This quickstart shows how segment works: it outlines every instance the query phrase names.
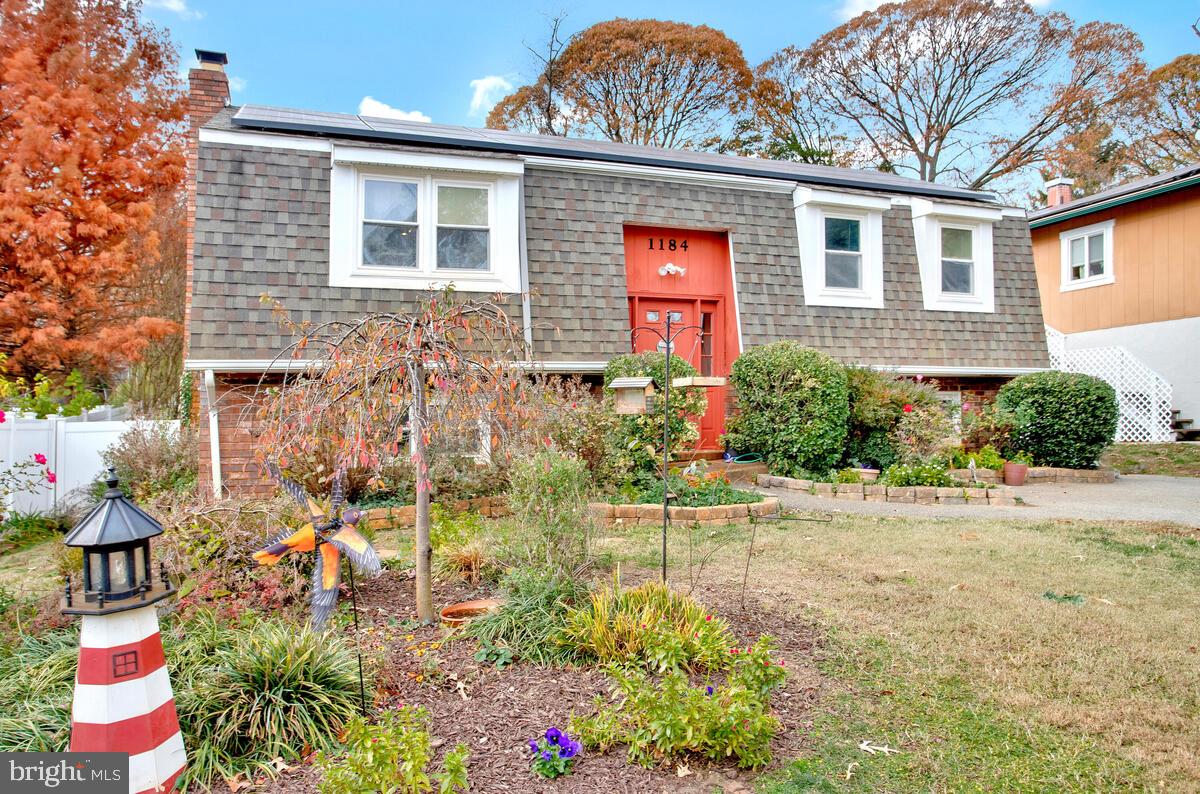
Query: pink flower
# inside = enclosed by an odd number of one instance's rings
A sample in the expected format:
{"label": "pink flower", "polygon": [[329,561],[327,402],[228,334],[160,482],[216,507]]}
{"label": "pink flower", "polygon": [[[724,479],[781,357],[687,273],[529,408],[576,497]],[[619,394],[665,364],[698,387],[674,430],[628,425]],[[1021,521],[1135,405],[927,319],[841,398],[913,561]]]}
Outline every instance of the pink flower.
{"label": "pink flower", "polygon": [[56,474],[52,471],[47,471],[46,478],[48,483],[53,484],[56,482]]}
{"label": "pink flower", "polygon": [[965,412],[969,412],[971,409],[971,404],[968,402],[964,402],[962,405],[962,411]]}
{"label": "pink flower", "polygon": [[0,410],[0,423],[2,423],[6,421],[6,415],[4,411]]}
{"label": "pink flower", "polygon": [[34,458],[35,462],[40,465],[43,465],[47,463],[47,459],[45,455],[41,453],[35,453]]}
{"label": "pink flower", "polygon": [[905,404],[902,409],[904,413],[912,413],[914,409],[911,404]]}
{"label": "pink flower", "polygon": [[918,382],[922,382],[924,380],[924,376],[920,374],[919,374],[915,376],[915,380]]}

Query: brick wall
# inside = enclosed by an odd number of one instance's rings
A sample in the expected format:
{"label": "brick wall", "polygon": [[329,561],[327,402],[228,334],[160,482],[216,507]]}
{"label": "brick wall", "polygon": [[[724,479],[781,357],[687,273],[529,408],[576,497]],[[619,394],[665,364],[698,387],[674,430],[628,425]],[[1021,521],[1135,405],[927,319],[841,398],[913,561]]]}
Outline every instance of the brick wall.
{"label": "brick wall", "polygon": [[186,265],[186,272],[183,353],[184,361],[189,357],[189,333],[193,295],[194,251],[196,212],[196,180],[198,171],[199,129],[228,104],[230,97],[228,79],[224,72],[216,69],[194,68],[189,71],[188,115],[189,133],[187,148]]}
{"label": "brick wall", "polygon": [[[255,456],[257,445],[256,427],[259,423],[256,416],[258,388],[260,384],[259,376],[217,376],[215,402],[218,412],[218,437],[221,455],[221,472],[224,495],[269,497],[276,488],[262,470]],[[208,416],[209,409],[201,382],[199,386],[200,417],[199,424],[199,485],[203,493],[212,494],[211,445]],[[268,386],[278,385],[278,379],[265,381]]]}

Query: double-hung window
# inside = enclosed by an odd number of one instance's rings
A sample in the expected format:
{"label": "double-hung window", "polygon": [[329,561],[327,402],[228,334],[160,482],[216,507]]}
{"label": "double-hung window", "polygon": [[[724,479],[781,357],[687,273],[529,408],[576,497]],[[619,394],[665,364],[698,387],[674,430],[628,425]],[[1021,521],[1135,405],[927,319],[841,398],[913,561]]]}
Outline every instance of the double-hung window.
{"label": "double-hung window", "polygon": [[1115,279],[1112,258],[1113,220],[1067,231],[1060,233],[1062,266],[1061,290],[1066,291],[1114,283]]}
{"label": "double-hung window", "polygon": [[944,294],[953,295],[973,295],[975,290],[974,235],[974,228],[947,225],[943,224],[940,229],[941,257],[941,289]]}
{"label": "double-hung window", "polygon": [[825,288],[861,290],[862,286],[862,219],[850,217],[839,217],[826,214],[824,218],[824,250]]}
{"label": "double-hung window", "polygon": [[882,233],[883,215],[891,206],[889,197],[798,187],[793,195],[800,249],[801,278],[806,305],[869,308],[882,308],[884,304]]}
{"label": "double-hung window", "polygon": [[519,238],[520,176],[523,164],[506,160],[335,147],[330,200],[330,284],[336,286],[426,290],[453,283],[458,290],[484,292],[521,292]]}

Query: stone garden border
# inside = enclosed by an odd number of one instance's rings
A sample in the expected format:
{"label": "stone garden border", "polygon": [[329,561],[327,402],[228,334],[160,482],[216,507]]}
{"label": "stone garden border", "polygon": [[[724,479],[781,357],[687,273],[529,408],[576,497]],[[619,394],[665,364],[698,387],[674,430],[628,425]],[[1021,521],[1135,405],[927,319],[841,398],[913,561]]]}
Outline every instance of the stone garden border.
{"label": "stone garden border", "polygon": [[[369,522],[369,527],[377,531],[415,526],[415,505],[377,507],[365,511],[365,517]],[[510,514],[506,498],[501,496],[481,497],[441,504],[457,513],[469,511],[476,512],[485,517],[502,517]]]}
{"label": "stone garden border", "polygon": [[[1116,481],[1117,471],[1110,469],[1082,470],[1052,467],[1031,467],[1027,471],[1026,484],[1062,483],[1112,483]],[[1002,482],[1001,472],[989,469],[975,469],[975,477],[977,481],[998,484]],[[968,469],[952,469],[946,473],[953,477],[964,482],[971,482],[972,472]]]}
{"label": "stone garden border", "polygon": [[[766,497],[759,503],[695,507],[672,506],[668,508],[668,516],[671,523],[690,524],[704,526],[724,526],[734,524],[749,524],[752,519],[778,515],[780,507],[778,498]],[[590,503],[589,508],[596,522],[603,526],[661,525],[663,516],[662,504],[621,504],[617,505],[601,502]]]}
{"label": "stone garden border", "polygon": [[887,502],[891,503],[996,506],[1013,506],[1017,503],[1015,494],[1011,486],[971,487],[964,486],[946,487],[930,487],[926,486],[900,487],[857,483],[853,484],[835,484],[767,475],[759,475],[757,483],[760,487],[784,488],[806,492],[819,497],[851,501]]}

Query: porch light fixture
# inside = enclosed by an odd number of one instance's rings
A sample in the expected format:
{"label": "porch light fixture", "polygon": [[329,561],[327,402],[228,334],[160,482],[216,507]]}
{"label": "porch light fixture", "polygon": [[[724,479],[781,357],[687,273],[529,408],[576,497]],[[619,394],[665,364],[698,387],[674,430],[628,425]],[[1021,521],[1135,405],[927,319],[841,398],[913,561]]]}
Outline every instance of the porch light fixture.
{"label": "porch light fixture", "polygon": [[671,263],[667,263],[657,269],[658,274],[663,277],[671,275],[677,275],[683,277],[686,273],[686,268]]}

